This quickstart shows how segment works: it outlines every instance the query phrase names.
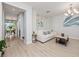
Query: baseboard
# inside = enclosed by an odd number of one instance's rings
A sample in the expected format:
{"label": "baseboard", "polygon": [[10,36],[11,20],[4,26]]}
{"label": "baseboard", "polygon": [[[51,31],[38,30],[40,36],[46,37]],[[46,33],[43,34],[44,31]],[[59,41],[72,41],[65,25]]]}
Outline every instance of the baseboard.
{"label": "baseboard", "polygon": [[75,37],[69,37],[70,39],[79,40],[79,38]]}

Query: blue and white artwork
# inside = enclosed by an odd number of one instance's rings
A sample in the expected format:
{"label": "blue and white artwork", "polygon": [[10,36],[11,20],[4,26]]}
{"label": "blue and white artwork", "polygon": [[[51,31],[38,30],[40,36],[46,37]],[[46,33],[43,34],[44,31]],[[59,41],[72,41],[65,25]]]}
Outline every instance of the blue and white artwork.
{"label": "blue and white artwork", "polygon": [[64,23],[65,28],[66,27],[75,25],[79,26],[79,16],[77,15],[73,16],[69,16],[65,18]]}

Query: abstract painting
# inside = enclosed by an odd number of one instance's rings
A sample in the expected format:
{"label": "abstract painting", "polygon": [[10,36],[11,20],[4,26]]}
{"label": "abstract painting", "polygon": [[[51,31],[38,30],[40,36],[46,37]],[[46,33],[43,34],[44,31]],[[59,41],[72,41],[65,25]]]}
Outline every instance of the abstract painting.
{"label": "abstract painting", "polygon": [[64,23],[65,28],[66,27],[70,26],[75,25],[79,26],[79,16],[77,15],[73,16],[69,16],[65,18]]}

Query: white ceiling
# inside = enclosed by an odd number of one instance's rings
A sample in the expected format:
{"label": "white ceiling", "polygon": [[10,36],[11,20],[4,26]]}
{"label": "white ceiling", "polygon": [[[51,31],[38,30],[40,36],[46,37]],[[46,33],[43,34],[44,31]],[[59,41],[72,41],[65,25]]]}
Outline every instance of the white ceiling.
{"label": "white ceiling", "polygon": [[[64,13],[64,9],[68,8],[69,4],[74,4],[72,5],[78,7],[79,7],[78,4],[79,6],[79,3],[72,2],[74,3],[70,2],[27,2],[25,3],[33,7],[33,9],[37,11],[38,14],[46,16],[44,15],[56,15],[62,13]],[[47,14],[46,11],[49,10],[50,10],[50,13]]]}
{"label": "white ceiling", "polygon": [[[40,15],[47,16],[45,15],[50,16],[54,16],[59,14],[62,13],[64,14],[64,9],[68,8],[70,6],[68,5],[72,3],[74,7],[75,5],[77,9],[78,6],[79,8],[79,3],[77,2],[78,3],[72,2],[74,3],[70,2],[23,2],[21,3],[29,5],[33,7],[33,10],[37,10],[35,11]],[[3,3],[4,8],[4,12],[6,16],[12,16],[16,17],[20,12],[24,12],[24,10],[16,7],[14,6],[13,6]],[[48,13],[46,13],[47,10],[51,11]],[[18,1],[17,3],[19,3]]]}

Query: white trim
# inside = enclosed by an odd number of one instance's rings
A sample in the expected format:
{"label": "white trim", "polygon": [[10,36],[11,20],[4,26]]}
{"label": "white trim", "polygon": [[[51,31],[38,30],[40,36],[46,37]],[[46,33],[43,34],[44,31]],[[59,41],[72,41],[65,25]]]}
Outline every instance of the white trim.
{"label": "white trim", "polygon": [[69,37],[70,39],[79,40],[79,38],[75,37]]}

